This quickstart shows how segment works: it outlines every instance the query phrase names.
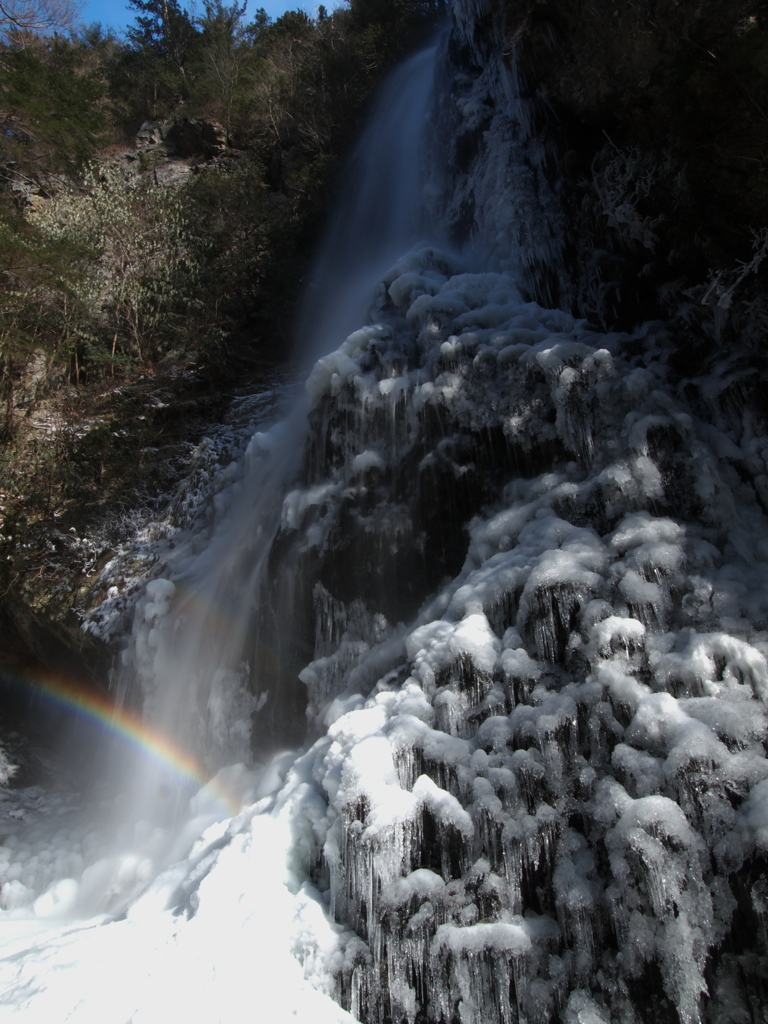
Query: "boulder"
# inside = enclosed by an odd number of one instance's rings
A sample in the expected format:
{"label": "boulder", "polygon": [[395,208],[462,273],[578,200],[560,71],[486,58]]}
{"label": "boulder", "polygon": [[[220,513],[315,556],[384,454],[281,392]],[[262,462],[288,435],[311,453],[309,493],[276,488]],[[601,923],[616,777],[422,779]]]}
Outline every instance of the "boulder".
{"label": "boulder", "polygon": [[146,122],[141,126],[136,138],[136,148],[139,153],[161,149],[167,157],[185,159],[196,158],[211,159],[226,150],[228,142],[226,129],[218,122],[178,116],[173,116],[167,120]]}

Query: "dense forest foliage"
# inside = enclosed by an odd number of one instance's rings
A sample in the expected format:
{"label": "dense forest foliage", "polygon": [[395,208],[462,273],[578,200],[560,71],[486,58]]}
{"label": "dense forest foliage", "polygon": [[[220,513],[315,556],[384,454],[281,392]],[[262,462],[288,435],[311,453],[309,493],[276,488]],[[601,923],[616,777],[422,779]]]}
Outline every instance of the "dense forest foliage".
{"label": "dense forest foliage", "polygon": [[[321,5],[316,19],[291,11],[273,23],[261,9],[249,24],[244,5],[208,0],[197,17],[172,0],[131,0],[137,19],[122,40],[94,24],[70,34],[41,34],[6,21],[0,56],[0,230],[2,234],[2,344],[5,432],[12,430],[10,399],[14,366],[33,347],[70,366],[72,377],[121,374],[134,365],[149,366],[177,348],[197,361],[221,357],[221,352],[255,339],[263,346],[284,345],[286,311],[294,300],[306,252],[327,204],[332,173],[375,83],[437,10],[436,0],[357,0],[329,15]],[[193,173],[167,187],[152,171],[151,158],[133,166],[120,159],[144,123],[169,120],[217,122],[221,141],[213,164],[198,152],[190,154]]]}
{"label": "dense forest foliage", "polygon": [[[97,24],[74,26],[68,0],[4,0],[0,5],[0,504],[5,560],[29,564],[18,548],[31,522],[111,500],[152,473],[151,456],[159,435],[190,434],[190,425],[157,410],[168,403],[146,400],[147,391],[162,378],[163,387],[208,399],[290,354],[291,327],[302,290],[302,280],[333,195],[334,175],[381,76],[431,28],[443,0],[352,0],[330,14],[320,5],[315,19],[298,10],[273,21],[260,9],[249,22],[245,3],[205,0],[202,10],[170,0],[130,0],[136,19],[121,38]],[[200,415],[200,402],[187,401],[192,416]]]}

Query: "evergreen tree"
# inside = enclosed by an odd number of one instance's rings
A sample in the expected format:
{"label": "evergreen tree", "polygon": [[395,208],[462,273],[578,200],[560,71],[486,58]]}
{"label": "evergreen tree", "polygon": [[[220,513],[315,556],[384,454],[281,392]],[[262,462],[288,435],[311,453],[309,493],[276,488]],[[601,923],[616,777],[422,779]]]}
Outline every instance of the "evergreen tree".
{"label": "evergreen tree", "polygon": [[228,136],[231,132],[233,107],[244,78],[251,53],[247,45],[243,20],[246,8],[246,2],[227,5],[220,0],[204,0],[204,15],[196,21],[200,31],[197,61],[197,70],[195,91],[224,123]]}
{"label": "evergreen tree", "polygon": [[45,39],[35,38],[20,46],[14,41],[3,49],[1,56],[3,73],[0,82],[0,132],[3,138],[3,157],[17,164],[16,183],[21,183],[20,171],[39,185],[45,176],[58,171],[71,172],[91,158],[98,146],[107,141],[108,124],[103,102],[104,86],[98,70],[84,66],[82,47],[70,40],[56,36]]}
{"label": "evergreen tree", "polygon": [[137,49],[146,51],[153,57],[165,62],[175,69],[178,77],[179,100],[187,96],[187,66],[194,52],[198,37],[196,28],[188,13],[179,5],[178,0],[129,0],[129,6],[138,12],[135,26],[128,30],[128,38]]}

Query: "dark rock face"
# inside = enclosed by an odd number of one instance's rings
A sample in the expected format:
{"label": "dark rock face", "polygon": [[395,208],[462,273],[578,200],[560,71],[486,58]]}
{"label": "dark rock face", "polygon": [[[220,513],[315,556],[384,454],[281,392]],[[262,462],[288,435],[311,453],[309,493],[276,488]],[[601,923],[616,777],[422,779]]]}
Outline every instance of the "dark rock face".
{"label": "dark rock face", "polygon": [[[681,314],[719,336],[726,320],[736,333],[762,334],[765,282],[763,229],[768,221],[768,30],[762,5],[748,0],[640,4],[541,2],[485,5],[459,0],[452,6],[458,26],[453,53],[464,82],[452,87],[483,102],[464,109],[464,125],[457,125],[455,160],[464,175],[493,179],[492,195],[504,192],[526,210],[515,193],[515,179],[498,171],[497,140],[516,135],[529,139],[527,162],[537,195],[565,214],[559,222],[551,214],[534,231],[540,251],[549,246],[547,273],[533,268],[531,293],[609,325],[631,326],[653,314]],[[453,220],[470,237],[473,233],[498,252],[498,219],[483,211],[483,189],[474,188],[474,202],[460,178]]]}

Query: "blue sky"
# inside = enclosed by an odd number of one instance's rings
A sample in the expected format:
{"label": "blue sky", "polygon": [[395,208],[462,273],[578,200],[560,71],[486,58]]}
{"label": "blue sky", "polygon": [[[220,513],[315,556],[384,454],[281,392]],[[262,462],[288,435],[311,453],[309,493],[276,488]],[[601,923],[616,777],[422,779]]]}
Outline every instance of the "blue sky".
{"label": "blue sky", "polygon": [[[99,20],[104,26],[120,30],[133,22],[135,13],[127,6],[127,0],[87,0],[82,5],[81,19],[86,25]],[[247,14],[250,15],[262,6],[272,18],[277,18],[287,10],[302,9],[312,16],[320,0],[313,2],[302,0],[249,0]],[[328,10],[340,5],[332,0],[325,0],[325,5]],[[181,0],[181,5],[190,11],[193,7],[193,2]],[[202,1],[197,5],[202,11]]]}

